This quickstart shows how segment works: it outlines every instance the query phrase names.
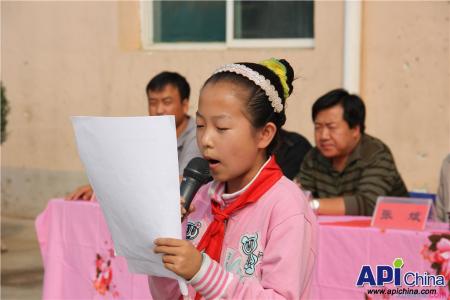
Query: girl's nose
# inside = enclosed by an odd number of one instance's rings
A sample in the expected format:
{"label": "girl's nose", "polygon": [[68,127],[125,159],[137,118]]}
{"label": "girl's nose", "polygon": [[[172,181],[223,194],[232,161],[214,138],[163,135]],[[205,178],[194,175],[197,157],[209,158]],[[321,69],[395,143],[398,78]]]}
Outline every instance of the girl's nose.
{"label": "girl's nose", "polygon": [[205,149],[208,148],[212,148],[213,146],[213,139],[211,134],[209,130],[204,129],[202,133],[200,135],[200,141],[201,145],[200,146]]}

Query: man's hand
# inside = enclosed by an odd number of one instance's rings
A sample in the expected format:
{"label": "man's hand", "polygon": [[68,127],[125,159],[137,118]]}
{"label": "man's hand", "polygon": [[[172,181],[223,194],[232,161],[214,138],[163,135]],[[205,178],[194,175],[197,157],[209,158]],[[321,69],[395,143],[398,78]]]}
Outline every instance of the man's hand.
{"label": "man's hand", "polygon": [[163,254],[162,258],[165,268],[172,271],[187,280],[190,280],[200,269],[202,262],[202,254],[196,249],[192,243],[184,240],[169,238],[159,238],[154,241],[155,245],[154,252]]}
{"label": "man's hand", "polygon": [[89,185],[84,185],[86,186],[81,186],[76,189],[76,190],[69,194],[65,197],[65,200],[81,200],[90,201],[92,198],[93,194],[93,190],[91,186]]}
{"label": "man's hand", "polygon": [[345,205],[344,198],[342,197],[337,197],[333,198],[325,198],[317,199],[320,201],[320,205],[317,211],[317,214],[322,215],[345,215]]}

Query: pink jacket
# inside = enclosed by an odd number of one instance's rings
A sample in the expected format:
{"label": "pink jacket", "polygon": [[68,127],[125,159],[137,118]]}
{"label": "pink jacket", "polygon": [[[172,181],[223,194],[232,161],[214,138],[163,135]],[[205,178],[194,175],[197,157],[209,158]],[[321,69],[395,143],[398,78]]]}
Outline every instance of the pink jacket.
{"label": "pink jacket", "polygon": [[[307,202],[305,195],[293,182],[284,176],[255,203],[247,206],[230,217],[227,223],[220,261],[220,265],[203,253],[203,262],[200,270],[190,281],[190,297],[194,299],[196,291],[203,295],[204,299],[307,299],[317,250],[317,228],[316,219]],[[210,203],[211,199],[225,205],[236,198],[244,189],[234,194],[223,194],[223,183],[213,182],[201,188],[193,201],[196,209],[184,224],[187,239],[197,245],[213,218]],[[177,282],[167,278],[149,277],[150,289],[154,299],[178,299],[180,295]]]}

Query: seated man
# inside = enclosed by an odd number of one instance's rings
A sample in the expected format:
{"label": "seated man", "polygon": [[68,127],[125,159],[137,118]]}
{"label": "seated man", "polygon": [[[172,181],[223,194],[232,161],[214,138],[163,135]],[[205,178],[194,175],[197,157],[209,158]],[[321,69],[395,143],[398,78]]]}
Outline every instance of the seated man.
{"label": "seated man", "polygon": [[[201,157],[196,140],[196,126],[195,119],[187,115],[189,104],[190,86],[184,77],[177,73],[171,72],[161,72],[150,80],[146,87],[146,91],[148,102],[148,112],[150,116],[171,115],[175,116],[178,153],[179,171],[181,176],[184,169],[192,158],[197,157]],[[86,185],[80,187],[66,197],[67,200],[78,200],[76,199],[89,200],[92,198],[93,192],[91,185]]]}
{"label": "seated man", "polygon": [[372,215],[378,196],[392,196],[407,197],[408,193],[405,185],[397,169],[392,155],[388,147],[378,139],[365,133],[365,105],[357,95],[351,95],[343,89],[336,89],[320,97],[314,104],[312,110],[312,117],[314,124],[315,139],[316,147],[309,152],[303,161],[300,172],[297,178],[304,190],[310,191],[315,199],[310,202],[312,207],[318,214],[335,215]]}
{"label": "seated man", "polygon": [[437,195],[436,200],[436,207],[437,213],[439,220],[445,222],[449,222],[450,206],[450,155],[449,153],[442,163],[439,183]]}

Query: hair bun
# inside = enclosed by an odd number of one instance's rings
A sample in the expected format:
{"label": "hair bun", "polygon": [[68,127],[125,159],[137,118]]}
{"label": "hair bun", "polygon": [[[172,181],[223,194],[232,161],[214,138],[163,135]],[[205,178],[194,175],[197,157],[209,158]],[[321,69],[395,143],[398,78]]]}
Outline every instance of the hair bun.
{"label": "hair bun", "polygon": [[260,62],[260,64],[266,67],[272,71],[279,79],[283,89],[283,94],[285,100],[292,94],[293,88],[292,82],[294,77],[294,73],[292,68],[290,64],[286,60],[282,59],[271,58]]}
{"label": "hair bun", "polygon": [[280,59],[279,62],[283,64],[285,66],[286,70],[287,79],[286,82],[289,88],[289,95],[291,95],[293,90],[293,83],[292,85],[294,78],[294,71],[292,67],[288,61],[284,59]]}

